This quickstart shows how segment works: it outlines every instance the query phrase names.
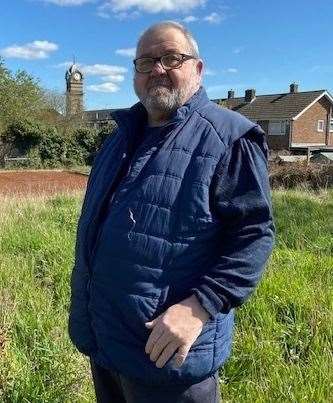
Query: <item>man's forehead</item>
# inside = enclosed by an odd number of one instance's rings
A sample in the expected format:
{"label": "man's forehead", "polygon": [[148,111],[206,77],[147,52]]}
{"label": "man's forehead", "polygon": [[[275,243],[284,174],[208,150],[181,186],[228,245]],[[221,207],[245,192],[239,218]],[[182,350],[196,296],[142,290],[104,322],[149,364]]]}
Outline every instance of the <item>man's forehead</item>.
{"label": "man's forehead", "polygon": [[157,30],[147,34],[140,40],[139,45],[137,51],[137,57],[148,54],[153,56],[161,54],[166,51],[174,51],[185,52],[188,48],[188,44],[187,40],[181,31],[175,29],[169,28],[167,29],[163,29]]}

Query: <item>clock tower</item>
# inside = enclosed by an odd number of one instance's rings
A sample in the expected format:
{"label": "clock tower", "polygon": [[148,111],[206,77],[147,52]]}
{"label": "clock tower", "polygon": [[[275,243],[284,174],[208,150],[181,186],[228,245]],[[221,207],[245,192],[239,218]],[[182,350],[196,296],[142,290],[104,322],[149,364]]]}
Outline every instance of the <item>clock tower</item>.
{"label": "clock tower", "polygon": [[74,62],[66,72],[65,76],[66,82],[66,115],[69,116],[80,114],[83,112],[83,75]]}

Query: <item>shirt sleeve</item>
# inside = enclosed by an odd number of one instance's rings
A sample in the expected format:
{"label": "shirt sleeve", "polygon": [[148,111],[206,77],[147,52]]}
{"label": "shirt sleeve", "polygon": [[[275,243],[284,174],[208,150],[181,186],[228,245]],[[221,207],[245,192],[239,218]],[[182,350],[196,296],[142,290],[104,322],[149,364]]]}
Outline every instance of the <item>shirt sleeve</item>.
{"label": "shirt sleeve", "polygon": [[254,290],[261,276],[274,245],[275,228],[273,221],[267,162],[267,155],[268,151],[264,133],[259,127],[255,127],[245,135],[233,143],[218,165],[215,179],[213,183],[213,209],[221,224],[220,254],[216,264],[207,271],[199,280],[197,285],[190,290],[196,296],[203,307],[213,319],[220,312],[227,313],[233,308],[242,304]]}

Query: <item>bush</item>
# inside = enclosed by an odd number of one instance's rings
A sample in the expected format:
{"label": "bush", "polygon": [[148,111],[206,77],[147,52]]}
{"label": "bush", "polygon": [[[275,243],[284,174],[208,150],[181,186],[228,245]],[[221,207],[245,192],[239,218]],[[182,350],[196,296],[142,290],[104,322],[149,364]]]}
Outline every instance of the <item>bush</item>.
{"label": "bush", "polygon": [[98,131],[96,129],[86,128],[79,128],[74,131],[72,140],[73,152],[78,152],[79,149],[81,153],[81,159],[84,165],[92,165],[93,157],[99,147]]}
{"label": "bush", "polygon": [[333,186],[333,165],[324,165],[316,163],[311,163],[307,164],[303,162],[297,162],[290,164],[270,164],[270,183],[273,188],[277,188],[282,187],[286,189],[290,189],[298,187],[309,188],[309,189],[318,190],[324,188]]}
{"label": "bush", "polygon": [[30,158],[29,162],[25,162],[25,167],[42,168],[47,168],[64,166],[91,165],[95,155],[107,135],[115,129],[113,123],[99,131],[93,128],[86,127],[68,128],[60,128],[50,125],[42,124],[33,120],[27,119],[15,122],[9,125],[5,133],[1,136],[2,150],[6,150],[1,153],[13,156],[26,156]]}
{"label": "bush", "polygon": [[25,119],[20,121],[15,121],[9,125],[2,137],[3,142],[10,145],[12,149],[15,149],[16,154],[25,154],[33,147],[38,145],[42,139],[43,135],[44,128],[39,123],[29,119]]}
{"label": "bush", "polygon": [[60,134],[59,134],[55,128],[50,128],[44,132],[44,135],[40,142],[36,148],[39,153],[42,162],[45,166],[52,167],[60,166],[66,155],[66,141],[64,137]]}

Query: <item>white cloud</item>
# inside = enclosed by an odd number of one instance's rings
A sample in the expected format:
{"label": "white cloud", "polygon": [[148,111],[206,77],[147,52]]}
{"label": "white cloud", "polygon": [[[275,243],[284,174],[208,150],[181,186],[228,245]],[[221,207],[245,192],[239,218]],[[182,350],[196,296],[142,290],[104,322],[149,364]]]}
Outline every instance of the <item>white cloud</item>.
{"label": "white cloud", "polygon": [[[97,83],[91,84],[86,87],[88,91],[96,92],[111,93],[117,92],[121,89],[118,84],[122,83],[125,79],[125,73],[128,71],[127,68],[121,66],[104,64],[94,64],[90,65],[86,64],[74,63],[78,68],[87,78],[88,84],[92,80],[97,81]],[[68,69],[74,62],[66,61],[52,66],[56,68]]]}
{"label": "white cloud", "polygon": [[316,72],[321,73],[332,73],[333,71],[333,65],[315,65],[308,70],[308,71],[312,73]]}
{"label": "white cloud", "polygon": [[101,78],[103,81],[112,82],[117,82],[117,83],[125,81],[124,80],[124,75],[120,74],[112,74],[114,75],[101,76]]}
{"label": "white cloud", "polygon": [[234,74],[238,72],[238,69],[236,68],[226,68],[228,69],[224,70],[224,72],[229,73],[230,73]]}
{"label": "white cloud", "polygon": [[118,49],[114,52],[118,55],[129,57],[134,57],[136,52],[136,48],[127,48],[123,49]]}
{"label": "white cloud", "polygon": [[[75,63],[78,68],[86,75],[97,76],[101,76],[101,78],[110,77],[109,81],[113,81],[113,79],[116,81],[122,81],[121,77],[128,71],[127,68],[121,66],[102,64],[84,65],[86,64]],[[70,67],[73,63],[72,61],[65,61],[52,66],[58,68],[66,68]]]}
{"label": "white cloud", "polygon": [[208,15],[201,18],[191,15],[184,18],[183,19],[182,21],[185,23],[198,22],[207,22],[211,24],[217,24],[226,19],[226,16],[224,15],[219,14],[215,12],[212,12],[212,13]]}
{"label": "white cloud", "polygon": [[5,57],[10,58],[18,58],[30,60],[37,59],[43,59],[48,57],[50,53],[55,51],[58,49],[58,45],[54,43],[45,40],[43,41],[38,40],[22,45],[17,45],[15,44],[11,46],[4,48],[0,50],[0,54]]}
{"label": "white cloud", "polygon": [[119,66],[102,64],[95,64],[93,65],[84,65],[82,66],[82,70],[86,75],[103,76],[108,76],[116,74],[122,74],[127,72],[127,68]]}
{"label": "white cloud", "polygon": [[98,9],[96,15],[100,17],[105,19],[109,19],[110,18],[110,14],[106,12],[101,9]]}
{"label": "white cloud", "polygon": [[58,49],[58,45],[57,44],[46,41],[41,41],[37,40],[30,44],[32,48],[41,50],[47,52],[49,52],[54,51]]}
{"label": "white cloud", "polygon": [[144,11],[149,13],[170,12],[184,12],[205,4],[207,0],[109,0],[103,4],[102,8],[109,8],[112,12],[116,13],[120,13],[125,12],[134,8],[140,11]]}
{"label": "white cloud", "polygon": [[119,20],[121,21],[126,20],[132,20],[137,19],[140,15],[141,14],[137,11],[132,11],[134,12],[122,12],[115,14],[115,17]]}
{"label": "white cloud", "polygon": [[70,67],[73,63],[74,62],[68,61],[64,61],[66,62],[62,62],[54,65],[52,67],[56,68],[60,68],[64,69],[64,68],[66,69]]}
{"label": "white cloud", "polygon": [[200,19],[192,15],[189,16],[185,17],[182,21],[185,23],[189,23],[198,21]]}
{"label": "white cloud", "polygon": [[98,7],[97,10],[97,15],[100,17],[107,19],[111,18],[112,15],[121,21],[124,20],[132,20],[137,18],[141,15],[140,14],[137,10],[130,12],[125,11],[121,12],[114,13],[114,10],[112,5],[110,2],[106,2]]}
{"label": "white cloud", "polygon": [[40,0],[46,3],[48,3],[64,7],[69,6],[80,6],[84,4],[93,2],[95,0]]}
{"label": "white cloud", "polygon": [[113,93],[119,91],[120,88],[115,84],[112,82],[106,82],[106,83],[91,85],[90,84],[87,88],[87,90],[91,91],[96,92]]}
{"label": "white cloud", "polygon": [[233,49],[232,52],[232,53],[237,54],[241,53],[242,52],[244,48],[242,47],[237,47]]}
{"label": "white cloud", "polygon": [[204,71],[204,75],[209,76],[215,76],[216,74],[217,73],[213,70],[209,68],[205,68]]}
{"label": "white cloud", "polygon": [[121,66],[102,64],[95,64],[91,65],[82,65],[81,70],[88,76],[98,76],[104,83],[93,84],[86,87],[90,91],[97,92],[112,93],[116,92],[120,90],[120,87],[116,84],[123,82],[125,78],[124,74],[127,72],[127,68]]}
{"label": "white cloud", "polygon": [[203,20],[208,22],[209,23],[213,24],[217,24],[222,21],[222,16],[215,12],[212,13],[203,18]]}

